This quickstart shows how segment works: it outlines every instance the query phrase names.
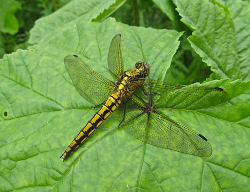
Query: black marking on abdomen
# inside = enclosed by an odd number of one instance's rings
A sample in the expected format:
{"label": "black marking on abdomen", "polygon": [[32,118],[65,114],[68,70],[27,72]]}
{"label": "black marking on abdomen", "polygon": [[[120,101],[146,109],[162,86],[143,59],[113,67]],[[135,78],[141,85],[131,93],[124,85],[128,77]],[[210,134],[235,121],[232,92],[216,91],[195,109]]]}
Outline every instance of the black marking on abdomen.
{"label": "black marking on abdomen", "polygon": [[[104,106],[107,108],[103,111],[104,112],[100,114],[98,113],[102,110],[100,110],[95,114],[98,114],[101,119],[103,120],[107,119],[105,118],[106,114],[114,112],[112,110],[104,104]],[[102,106],[102,108],[103,108],[103,107]],[[108,116],[107,115],[107,117],[108,117]]]}
{"label": "black marking on abdomen", "polygon": [[[111,94],[110,98],[111,97],[116,101],[112,103],[118,104],[116,106],[118,107],[120,105],[119,100],[120,102],[120,97],[116,98],[118,99],[114,98]],[[112,112],[113,112],[113,111],[112,110]]]}
{"label": "black marking on abdomen", "polygon": [[[91,132],[92,130],[97,128],[97,124],[98,126],[99,122],[104,121],[100,118],[97,118],[95,122],[93,122],[93,123],[89,121],[90,124],[92,124],[92,127],[91,127],[87,130],[89,131],[91,129]],[[90,128],[92,128],[94,128],[92,129]],[[85,131],[85,133],[86,133],[86,132]]]}
{"label": "black marking on abdomen", "polygon": [[[79,147],[80,143],[79,145],[78,142],[75,140],[77,142],[77,145],[70,146],[71,150],[74,150],[71,152],[74,152],[78,145]],[[70,152],[70,154],[71,154],[71,153]]]}
{"label": "black marking on abdomen", "polygon": [[88,137],[88,134],[87,136],[85,132],[81,130],[80,132],[76,137],[82,132],[83,134],[79,139],[75,139],[76,143],[79,145],[80,145],[82,140],[84,140],[84,138]]}
{"label": "black marking on abdomen", "polygon": [[89,133],[94,130],[96,129],[96,125],[95,127],[91,122],[92,126],[93,127],[90,127],[87,131],[83,131],[86,137],[89,137]]}
{"label": "black marking on abdomen", "polygon": [[101,114],[100,115],[98,110],[98,113],[96,113],[102,120],[103,121],[106,119],[104,118],[106,113],[108,110],[106,110]]}
{"label": "black marking on abdomen", "polygon": [[104,106],[112,113],[113,111],[112,109],[114,105],[115,106],[117,107],[116,104],[116,102],[112,102],[110,106],[107,106],[105,102]]}

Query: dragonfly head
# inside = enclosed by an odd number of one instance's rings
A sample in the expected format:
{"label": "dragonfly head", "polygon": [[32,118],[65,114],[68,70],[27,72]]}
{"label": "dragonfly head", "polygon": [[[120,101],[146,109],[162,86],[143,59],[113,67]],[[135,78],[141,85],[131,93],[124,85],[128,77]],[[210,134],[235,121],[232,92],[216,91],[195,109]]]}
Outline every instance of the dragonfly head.
{"label": "dragonfly head", "polygon": [[135,64],[135,68],[139,71],[141,77],[142,76],[144,78],[149,75],[150,67],[147,63],[143,62],[138,62]]}

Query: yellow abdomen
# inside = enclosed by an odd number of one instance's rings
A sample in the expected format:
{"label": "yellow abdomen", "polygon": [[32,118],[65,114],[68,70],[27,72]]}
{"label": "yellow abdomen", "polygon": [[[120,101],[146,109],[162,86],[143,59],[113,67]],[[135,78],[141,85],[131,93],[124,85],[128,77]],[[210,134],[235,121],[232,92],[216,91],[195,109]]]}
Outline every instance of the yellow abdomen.
{"label": "yellow abdomen", "polygon": [[63,161],[73,153],[89,136],[97,129],[112,112],[120,105],[121,101],[120,97],[120,93],[119,91],[117,92],[112,94],[105,102],[100,109],[91,119],[81,130],[67,148],[64,152],[61,157]]}

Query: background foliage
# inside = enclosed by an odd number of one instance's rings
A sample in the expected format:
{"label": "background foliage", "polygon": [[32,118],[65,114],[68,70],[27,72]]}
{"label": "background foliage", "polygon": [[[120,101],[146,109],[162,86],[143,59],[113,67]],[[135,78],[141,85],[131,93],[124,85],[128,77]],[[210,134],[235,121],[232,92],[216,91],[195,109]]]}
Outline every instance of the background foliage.
{"label": "background foliage", "polygon": [[[196,0],[153,0],[139,1],[111,0],[103,1],[99,0],[49,1],[45,0],[29,1],[1,1],[0,20],[0,54],[2,58],[0,64],[0,191],[7,191],[167,191],[250,191],[250,154],[249,150],[250,104],[249,62],[250,58],[250,8],[249,1],[237,0],[222,1]],[[163,79],[168,82],[183,84],[190,84],[198,81],[205,85],[222,87],[230,94],[231,100],[226,105],[196,111],[180,110],[168,110],[164,112],[171,118],[190,127],[206,136],[213,147],[213,156],[206,158],[196,157],[142,143],[134,139],[123,130],[116,129],[122,112],[118,110],[96,131],[73,156],[63,163],[58,158],[75,135],[97,110],[77,93],[64,67],[63,58],[70,53],[78,54],[99,73],[111,78],[107,70],[107,53],[112,36],[122,33],[122,50],[125,69],[132,68],[135,62],[140,60],[148,62],[152,68],[150,77],[154,79]]]}

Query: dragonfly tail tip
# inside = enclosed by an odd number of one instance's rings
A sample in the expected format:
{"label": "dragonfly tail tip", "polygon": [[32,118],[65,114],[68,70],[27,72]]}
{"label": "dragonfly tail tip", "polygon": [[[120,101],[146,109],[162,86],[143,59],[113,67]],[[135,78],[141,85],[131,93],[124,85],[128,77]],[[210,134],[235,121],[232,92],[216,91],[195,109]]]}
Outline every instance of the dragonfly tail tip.
{"label": "dragonfly tail tip", "polygon": [[64,154],[64,152],[60,157],[63,162],[65,161],[66,157]]}

